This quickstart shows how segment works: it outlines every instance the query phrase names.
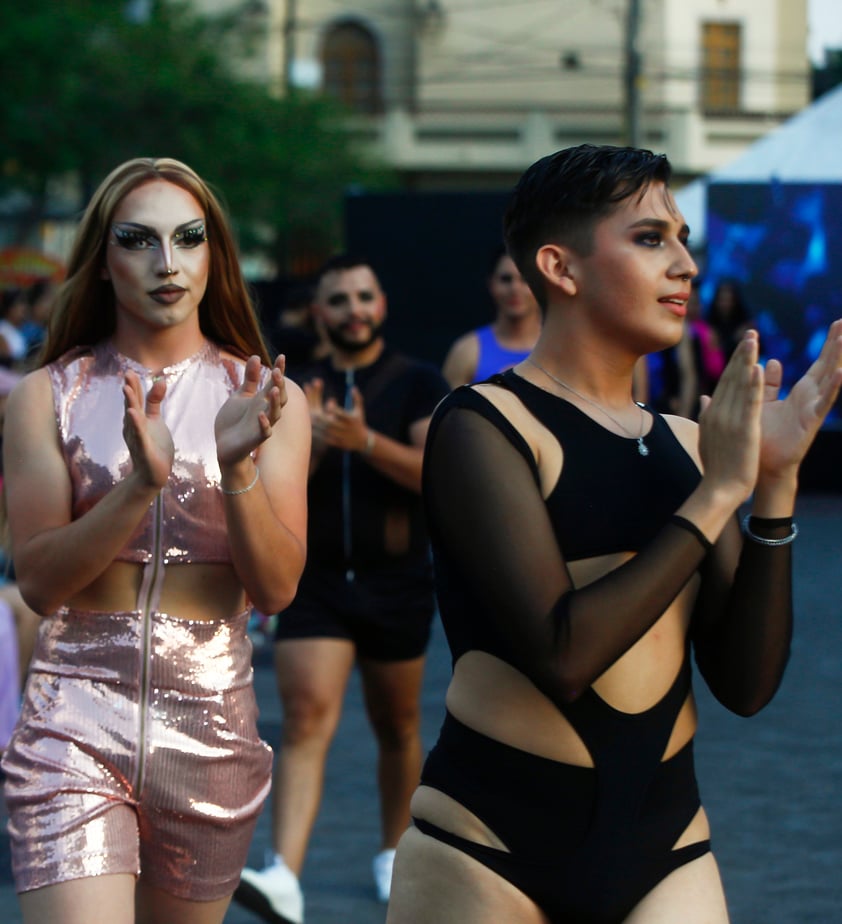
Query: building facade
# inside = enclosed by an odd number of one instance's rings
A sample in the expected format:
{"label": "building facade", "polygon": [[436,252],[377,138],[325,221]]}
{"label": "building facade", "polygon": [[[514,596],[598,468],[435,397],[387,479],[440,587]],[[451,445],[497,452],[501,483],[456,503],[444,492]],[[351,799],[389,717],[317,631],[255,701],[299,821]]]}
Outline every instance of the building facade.
{"label": "building facade", "polygon": [[[493,189],[508,184],[533,160],[555,149],[585,141],[616,144],[635,143],[669,154],[679,183],[726,164],[750,144],[810,102],[810,66],[807,50],[807,0],[355,0],[260,0],[240,6],[263,33],[254,58],[243,65],[250,76],[264,81],[280,94],[292,91],[326,93],[348,107],[348,132],[399,172],[406,189]],[[206,13],[232,8],[232,0],[193,0]]]}

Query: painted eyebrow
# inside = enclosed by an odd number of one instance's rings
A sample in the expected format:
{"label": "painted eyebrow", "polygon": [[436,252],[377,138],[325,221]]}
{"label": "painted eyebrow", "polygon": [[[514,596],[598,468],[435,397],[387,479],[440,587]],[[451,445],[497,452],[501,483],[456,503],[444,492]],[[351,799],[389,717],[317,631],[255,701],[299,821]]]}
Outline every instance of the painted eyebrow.
{"label": "painted eyebrow", "polygon": [[[150,226],[135,222],[127,221],[117,221],[113,223],[119,227],[123,227],[135,229],[155,236],[159,236],[158,230]],[[201,218],[195,218],[179,225],[174,229],[173,233],[178,233],[181,231],[186,230],[196,225],[204,223],[205,219]]]}

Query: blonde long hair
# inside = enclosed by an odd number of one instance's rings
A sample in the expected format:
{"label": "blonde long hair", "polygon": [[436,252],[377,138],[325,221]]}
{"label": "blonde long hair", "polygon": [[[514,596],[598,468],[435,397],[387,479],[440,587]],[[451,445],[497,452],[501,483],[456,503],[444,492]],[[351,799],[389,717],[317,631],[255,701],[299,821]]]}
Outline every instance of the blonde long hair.
{"label": "blonde long hair", "polygon": [[109,231],[117,206],[132,190],[149,181],[164,180],[184,189],[195,198],[204,212],[210,254],[208,284],[199,306],[199,323],[204,335],[242,358],[255,354],[268,366],[271,362],[251,298],[240,268],[238,253],[228,219],[220,202],[206,183],[187,165],[171,158],[135,158],[120,165],[105,178],[93,195],[80,222],[68,264],[67,277],[57,294],[44,346],[38,364],[45,365],[72,348],[96,343],[111,336],[116,326],[115,300],[111,282],[101,277]]}

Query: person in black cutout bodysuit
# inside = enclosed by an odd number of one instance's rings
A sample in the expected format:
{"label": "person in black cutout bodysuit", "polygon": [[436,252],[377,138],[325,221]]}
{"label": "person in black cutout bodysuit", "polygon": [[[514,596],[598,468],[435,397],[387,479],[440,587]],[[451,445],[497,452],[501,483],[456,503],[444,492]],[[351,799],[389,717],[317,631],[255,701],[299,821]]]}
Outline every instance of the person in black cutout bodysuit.
{"label": "person in black cutout bodysuit", "polygon": [[[776,360],[759,367],[757,332],[746,333],[698,422],[656,414],[631,399],[632,371],[640,356],[672,346],[680,339],[695,266],[687,248],[688,229],[668,189],[670,167],[665,157],[636,149],[584,145],[545,157],[526,171],[514,191],[505,221],[507,246],[546,314],[542,335],[528,360],[486,383],[458,389],[438,407],[429,431],[424,466],[424,494],[434,555],[440,611],[454,661],[444,723],[411,805],[415,825],[404,834],[397,853],[388,924],[548,924],[704,924],[724,924],[729,917],[692,766],[696,714],[691,686],[691,650],[705,683],[725,706],[740,715],[753,715],[774,696],[787,662],[791,635],[791,544],[798,469],[842,383],[842,320],[832,324],[821,356],[783,401],[777,397],[783,369]],[[751,496],[753,505],[741,533],[737,510]]]}

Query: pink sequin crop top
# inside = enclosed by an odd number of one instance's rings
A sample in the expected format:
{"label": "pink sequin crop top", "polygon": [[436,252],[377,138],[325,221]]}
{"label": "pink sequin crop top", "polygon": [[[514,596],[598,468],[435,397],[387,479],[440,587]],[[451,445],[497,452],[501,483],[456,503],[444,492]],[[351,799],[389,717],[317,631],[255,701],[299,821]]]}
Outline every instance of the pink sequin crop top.
{"label": "pink sequin crop top", "polygon": [[[175,456],[169,480],[116,560],[145,564],[157,559],[165,564],[208,563],[231,563],[222,498],[213,423],[218,410],[242,382],[244,362],[223,357],[216,345],[208,342],[199,353],[156,374],[166,377],[167,387],[161,412],[174,440]],[[108,342],[89,348],[74,349],[47,366],[52,385],[60,441],[72,483],[72,516],[78,519],[126,476],[132,464],[122,432],[124,412],[123,383],[126,370],[136,371],[146,392],[157,375],[117,352]]]}

